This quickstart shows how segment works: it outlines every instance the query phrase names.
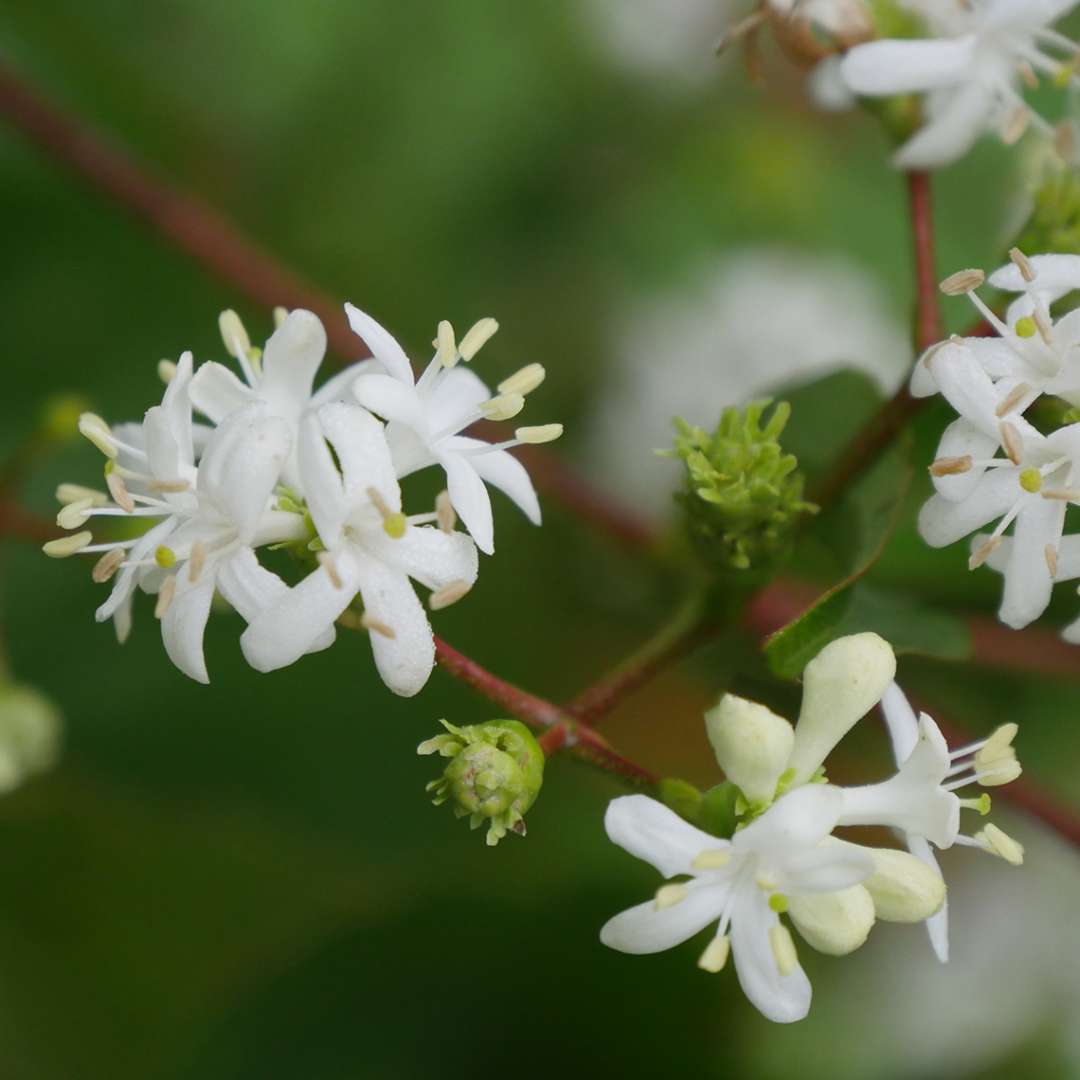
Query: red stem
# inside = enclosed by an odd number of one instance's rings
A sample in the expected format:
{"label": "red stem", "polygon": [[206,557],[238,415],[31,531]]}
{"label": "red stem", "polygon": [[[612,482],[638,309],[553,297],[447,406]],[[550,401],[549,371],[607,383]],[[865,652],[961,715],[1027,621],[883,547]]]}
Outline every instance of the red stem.
{"label": "red stem", "polygon": [[919,354],[943,338],[944,332],[939,303],[939,293],[935,259],[931,178],[928,172],[910,172],[907,177],[914,255],[916,290],[915,343]]}

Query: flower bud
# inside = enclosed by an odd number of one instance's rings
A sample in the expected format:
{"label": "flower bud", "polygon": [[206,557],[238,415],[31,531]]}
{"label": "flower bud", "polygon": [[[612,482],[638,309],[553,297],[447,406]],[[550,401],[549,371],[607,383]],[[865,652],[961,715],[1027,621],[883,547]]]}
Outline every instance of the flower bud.
{"label": "flower bud", "polygon": [[1074,165],[1048,164],[1035,182],[1030,214],[1016,242],[1016,246],[1024,251],[1057,254],[1072,254],[1080,250],[1080,169]]}
{"label": "flower bud", "polygon": [[817,509],[803,499],[804,480],[793,455],[784,453],[778,440],[791,412],[787,403],[778,403],[763,425],[762,417],[770,403],[768,399],[751,403],[744,409],[726,408],[712,434],[676,418],[675,448],[666,455],[681,458],[686,466],[686,486],[676,497],[684,510],[687,530],[702,560],[714,572],[725,574],[753,570],[755,577],[767,577],[777,569],[790,552],[795,527],[801,514]]}
{"label": "flower bud", "polygon": [[717,705],[705,714],[706,730],[720,766],[727,778],[737,786],[748,804],[766,806],[773,801],[780,776],[787,766],[794,740],[794,733],[790,723],[764,706],[730,694],[725,694]]}
{"label": "flower bud", "polygon": [[494,846],[509,830],[525,836],[524,816],[537,797],[543,781],[544,753],[528,728],[516,720],[494,720],[479,725],[458,727],[441,720],[446,732],[421,743],[416,750],[421,755],[436,753],[450,759],[442,776],[427,785],[435,806],[450,801],[456,817],[469,816],[473,830],[488,820],[487,845]]}
{"label": "flower bud", "polygon": [[910,923],[923,921],[937,912],[944,902],[946,890],[944,881],[939,873],[914,855],[907,852],[890,849],[873,849],[874,873],[862,883],[873,899],[877,917],[884,921]]}
{"label": "flower bud", "polygon": [[788,914],[801,935],[811,947],[825,954],[839,956],[853,952],[865,943],[875,921],[875,904],[868,890],[862,885],[857,885],[832,893],[813,893],[789,897]]}
{"label": "flower bud", "polygon": [[55,764],[59,754],[62,726],[60,713],[51,701],[33,687],[12,683],[1,683],[0,688],[0,793],[6,793],[14,789],[31,776],[45,771]]}

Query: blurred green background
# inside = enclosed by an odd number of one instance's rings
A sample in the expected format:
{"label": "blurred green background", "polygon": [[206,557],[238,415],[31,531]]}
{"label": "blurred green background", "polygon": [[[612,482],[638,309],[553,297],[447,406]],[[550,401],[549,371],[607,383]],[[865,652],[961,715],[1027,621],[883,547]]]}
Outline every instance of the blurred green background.
{"label": "blurred green background", "polygon": [[[812,1016],[789,1030],[765,1024],[739,994],[733,975],[698,972],[693,945],[650,959],[606,953],[596,937],[603,920],[655,889],[655,875],[603,839],[602,810],[619,786],[567,760],[552,763],[525,841],[510,837],[494,850],[423,796],[436,766],[413,752],[441,715],[463,724],[490,718],[490,707],[438,671],[420,698],[403,702],[383,689],[360,637],[266,677],[242,664],[237,616],[213,619],[206,639],[212,686],[191,683],[168,664],[147,604],[123,650],[91,614],[102,595],[81,565],[49,563],[32,545],[5,544],[3,617],[13,671],[53,696],[67,717],[67,749],[60,767],[0,802],[0,1078],[171,1080],[540,1076],[851,1077],[1079,1075],[1080,946],[1070,914],[1080,897],[1076,857],[1023,820],[1001,819],[1030,846],[1024,872],[961,851],[946,858],[956,930],[952,968],[938,968],[920,928],[880,928],[859,956],[839,962],[800,951],[816,986]],[[711,43],[737,11],[703,2],[430,0],[28,3],[1,0],[0,54],[29,81],[125,146],[154,171],[206,199],[308,279],[372,312],[421,356],[437,320],[497,315],[503,328],[480,360],[491,382],[536,359],[550,375],[530,404],[530,422],[565,421],[564,452],[612,490],[630,489],[596,447],[596,418],[626,370],[620,334],[648,297],[677,304],[731,255],[764,245],[800,261],[835,255],[878,292],[894,333],[909,319],[910,268],[903,185],[886,165],[887,144],[866,116],[819,116],[805,105],[799,80],[770,49],[766,86],[749,87],[737,59],[711,60]],[[77,391],[112,421],[140,415],[161,393],[153,367],[160,357],[221,358],[216,313],[235,305],[259,340],[271,321],[0,123],[0,309],[5,327],[0,453],[21,445],[48,395]],[[468,602],[439,614],[439,633],[501,674],[557,700],[569,696],[634,646],[677,600],[673,581],[586,532],[547,499],[540,531],[499,500],[497,546]],[[1014,717],[1027,721],[1020,749],[1030,773],[1073,799],[1080,754],[1075,685],[917,658],[901,666],[905,683],[977,730]],[[615,743],[664,772],[711,780],[700,710],[756,666],[747,648],[727,639],[628,702],[609,724]],[[988,142],[937,184],[940,267],[995,264],[1024,200],[1016,154]],[[926,485],[918,479],[905,523],[873,580],[942,608],[995,609],[998,579],[963,573],[965,552],[925,550],[910,524]],[[738,400],[748,359],[726,348],[722,329],[696,367],[653,356],[658,382],[698,380],[711,399]],[[872,395],[835,392],[815,400],[806,453],[820,460],[873,406]],[[93,483],[100,462],[89,445],[72,444],[32,474],[21,497],[44,514],[59,479]],[[882,761],[882,735],[871,725],[845,748],[852,773]],[[934,405],[921,417],[914,460],[927,461],[948,411]],[[653,443],[644,437],[622,464],[627,475],[652,465]],[[1075,616],[1072,594],[1061,599],[1050,625]],[[948,317],[957,330],[970,318],[955,300]],[[840,302],[822,322],[856,317]],[[646,422],[627,409],[630,435]],[[798,354],[783,361],[797,382]]]}

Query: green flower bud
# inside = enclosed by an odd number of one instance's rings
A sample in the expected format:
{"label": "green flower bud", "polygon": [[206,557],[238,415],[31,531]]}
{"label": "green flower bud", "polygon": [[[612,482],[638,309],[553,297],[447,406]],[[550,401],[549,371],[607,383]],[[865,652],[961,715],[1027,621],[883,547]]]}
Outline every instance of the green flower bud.
{"label": "green flower bud", "polygon": [[527,727],[516,720],[495,720],[473,726],[457,727],[441,719],[446,731],[418,745],[417,752],[423,755],[436,753],[450,759],[441,777],[426,785],[435,805],[450,801],[456,817],[469,817],[473,830],[488,820],[487,844],[494,847],[509,830],[524,836],[526,832],[524,815],[533,804],[542,786],[545,757],[541,748]]}
{"label": "green flower bud", "polygon": [[47,770],[54,765],[59,755],[62,729],[61,715],[53,703],[41,693],[29,686],[6,682],[0,684],[0,793],[6,793],[14,789],[31,776]]}
{"label": "green flower bud", "polygon": [[1016,243],[1021,250],[1042,253],[1062,253],[1073,254],[1080,249],[1080,169],[1070,166],[1051,165],[1047,167],[1038,181],[1034,192],[1032,209]]}
{"label": "green flower bud", "polygon": [[677,430],[674,450],[665,452],[686,462],[686,488],[675,496],[684,509],[687,528],[698,553],[707,566],[719,573],[754,571],[754,577],[765,577],[775,571],[790,552],[795,527],[801,514],[817,509],[803,499],[804,480],[793,455],[784,453],[778,440],[791,413],[788,403],[778,403],[763,424],[763,415],[771,402],[767,399],[750,403],[745,409],[727,408],[712,435],[677,418],[675,422]]}

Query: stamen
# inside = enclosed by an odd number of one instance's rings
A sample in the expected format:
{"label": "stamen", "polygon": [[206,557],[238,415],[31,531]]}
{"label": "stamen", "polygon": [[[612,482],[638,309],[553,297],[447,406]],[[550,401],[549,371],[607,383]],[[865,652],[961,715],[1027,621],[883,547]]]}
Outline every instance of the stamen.
{"label": "stamen", "polygon": [[1001,129],[1001,138],[1004,145],[1011,146],[1018,142],[1026,131],[1031,121],[1031,112],[1026,105],[1016,105],[1007,113]]}
{"label": "stamen", "polygon": [[1041,491],[1042,498],[1071,502],[1075,502],[1080,501],[1080,488],[1063,488],[1059,489],[1045,489]]}
{"label": "stamen", "polygon": [[1056,577],[1058,569],[1058,553],[1057,548],[1053,545],[1047,544],[1044,549],[1044,555],[1047,567],[1052,578]]}
{"label": "stamen", "polygon": [[539,363],[533,363],[524,367],[497,385],[500,394],[513,393],[527,395],[541,385],[545,378],[546,374],[545,368]]}
{"label": "stamen", "polygon": [[520,443],[532,445],[543,444],[557,440],[563,433],[563,425],[558,423],[520,428],[515,430],[515,439]]}
{"label": "stamen", "polygon": [[339,590],[343,588],[343,582],[337,571],[336,562],[331,552],[323,551],[318,553],[317,558],[320,565],[329,578],[334,588]]}
{"label": "stamen", "polygon": [[476,354],[491,337],[497,332],[500,324],[493,318],[487,317],[477,321],[463,337],[458,348],[461,359],[467,362],[471,361]]}
{"label": "stamen", "polygon": [[1024,281],[1030,283],[1034,281],[1036,277],[1036,273],[1026,255],[1017,247],[1013,247],[1009,253],[1009,258],[1017,267]]}
{"label": "stamen", "polygon": [[125,550],[121,548],[115,548],[103,555],[94,566],[91,573],[92,580],[99,584],[106,582],[112,578],[123,562],[126,554]]}
{"label": "stamen", "polygon": [[1010,837],[994,824],[987,824],[974,838],[986,850],[1000,857],[1012,865],[1022,865],[1024,858],[1024,849],[1022,844]]}
{"label": "stamen", "polygon": [[675,905],[685,899],[688,894],[687,886],[677,883],[662,885],[655,895],[655,907],[657,911],[662,911]]}
{"label": "stamen", "polygon": [[1034,69],[1030,63],[1025,60],[1018,65],[1018,72],[1022,80],[1028,89],[1037,89],[1039,85],[1039,81]]}
{"label": "stamen", "polygon": [[288,316],[288,309],[282,306],[273,307],[272,318],[275,329],[280,328]]}
{"label": "stamen", "polygon": [[714,937],[699,958],[697,965],[700,969],[713,974],[719,973],[725,966],[730,953],[730,944],[728,936],[725,934]]}
{"label": "stamen", "polygon": [[230,308],[221,312],[219,316],[219,330],[225,347],[229,354],[237,358],[247,357],[251,349],[250,339],[241,319],[235,311]]}
{"label": "stamen", "polygon": [[92,506],[104,506],[108,501],[107,495],[103,492],[91,488],[69,483],[62,483],[57,487],[55,495],[59,503],[66,504],[90,499]]}
{"label": "stamen", "polygon": [[504,421],[512,418],[521,412],[525,404],[525,397],[519,393],[506,393],[479,404],[479,410],[486,419],[493,421]]}
{"label": "stamen", "polygon": [[456,524],[457,516],[452,505],[448,491],[443,490],[436,496],[435,505],[435,510],[439,527],[442,532],[448,534],[452,533]]}
{"label": "stamen", "polygon": [[57,514],[56,523],[59,527],[70,530],[81,528],[91,517],[90,511],[94,504],[92,499],[86,498],[68,504]]}
{"label": "stamen", "polygon": [[115,459],[118,455],[118,448],[112,436],[108,425],[101,417],[91,413],[84,413],[79,417],[78,426],[78,431],[109,459]]}
{"label": "stamen", "polygon": [[976,798],[961,799],[960,804],[963,809],[971,810],[976,812],[982,816],[987,816],[991,810],[992,800],[989,794],[984,792]]}
{"label": "stamen", "polygon": [[727,866],[730,862],[732,857],[730,851],[723,849],[701,851],[694,859],[691,864],[692,868],[696,870],[718,870]]}
{"label": "stamen", "polygon": [[1074,127],[1066,120],[1057,126],[1054,137],[1054,145],[1058,154],[1064,161],[1071,162],[1073,157],[1075,146]]}
{"label": "stamen", "polygon": [[72,535],[52,540],[45,543],[42,548],[43,552],[48,556],[54,558],[65,558],[75,554],[87,547],[92,542],[92,533],[88,531],[82,531]]}
{"label": "stamen", "polygon": [[995,415],[1000,418],[1015,408],[1032,389],[1027,383],[1019,383],[1003,400],[998,406],[995,411]]}
{"label": "stamen", "polygon": [[135,509],[135,505],[121,476],[113,471],[106,476],[106,486],[114,501],[127,513],[132,513]]}
{"label": "stamen", "polygon": [[190,489],[190,482],[186,480],[179,480],[156,480],[152,481],[147,485],[149,490],[162,493],[181,493]]}
{"label": "stamen", "polygon": [[940,282],[939,288],[944,295],[954,296],[968,294],[984,284],[986,277],[984,270],[974,268],[961,270],[951,275]]}
{"label": "stamen", "polygon": [[177,371],[177,364],[167,359],[161,359],[157,366],[157,373],[160,380],[167,385],[172,381],[175,376]]}
{"label": "stamen", "polygon": [[202,541],[196,541],[192,546],[188,564],[189,583],[194,584],[198,581],[205,566],[207,553],[205,545]]}
{"label": "stamen", "polygon": [[383,528],[387,535],[394,539],[400,539],[404,536],[408,526],[407,517],[399,511],[393,511],[380,492],[375,487],[367,487],[366,492],[370,500],[382,518]]}
{"label": "stamen", "polygon": [[1016,466],[1021,463],[1023,455],[1023,442],[1015,426],[1007,421],[1002,421],[999,426],[1002,445],[1008,457]]}
{"label": "stamen", "polygon": [[789,930],[784,925],[777,925],[770,928],[769,933],[769,941],[780,976],[790,975],[798,965],[798,958],[794,943]]}
{"label": "stamen", "polygon": [[443,368],[451,368],[455,366],[459,358],[454,332],[451,324],[445,320],[441,320],[438,325],[435,343],[436,349],[436,360]]}
{"label": "stamen", "polygon": [[432,593],[429,598],[429,606],[432,611],[440,610],[454,604],[465,596],[471,589],[471,584],[461,579],[457,579],[443,586]]}
{"label": "stamen", "polygon": [[937,477],[967,473],[972,468],[973,462],[971,455],[965,455],[957,457],[946,457],[935,460],[929,467],[930,474]]}
{"label": "stamen", "polygon": [[1052,331],[1052,325],[1047,315],[1041,308],[1037,307],[1031,315],[1034,320],[1038,331],[1045,344],[1049,346],[1053,344]]}
{"label": "stamen", "polygon": [[746,37],[758,29],[766,18],[764,7],[753,12],[732,26],[719,38],[714,47],[716,54],[720,55],[732,44]]}
{"label": "stamen", "polygon": [[371,632],[377,633],[388,639],[392,639],[396,638],[396,633],[394,629],[385,623],[364,611],[360,618],[360,625]]}
{"label": "stamen", "polygon": [[991,537],[971,554],[968,561],[968,568],[972,571],[983,565],[990,556],[1000,545],[1002,541],[1000,537]]}
{"label": "stamen", "polygon": [[159,591],[154,611],[155,618],[162,619],[169,609],[174,599],[177,585],[177,578],[174,574],[166,577]]}

